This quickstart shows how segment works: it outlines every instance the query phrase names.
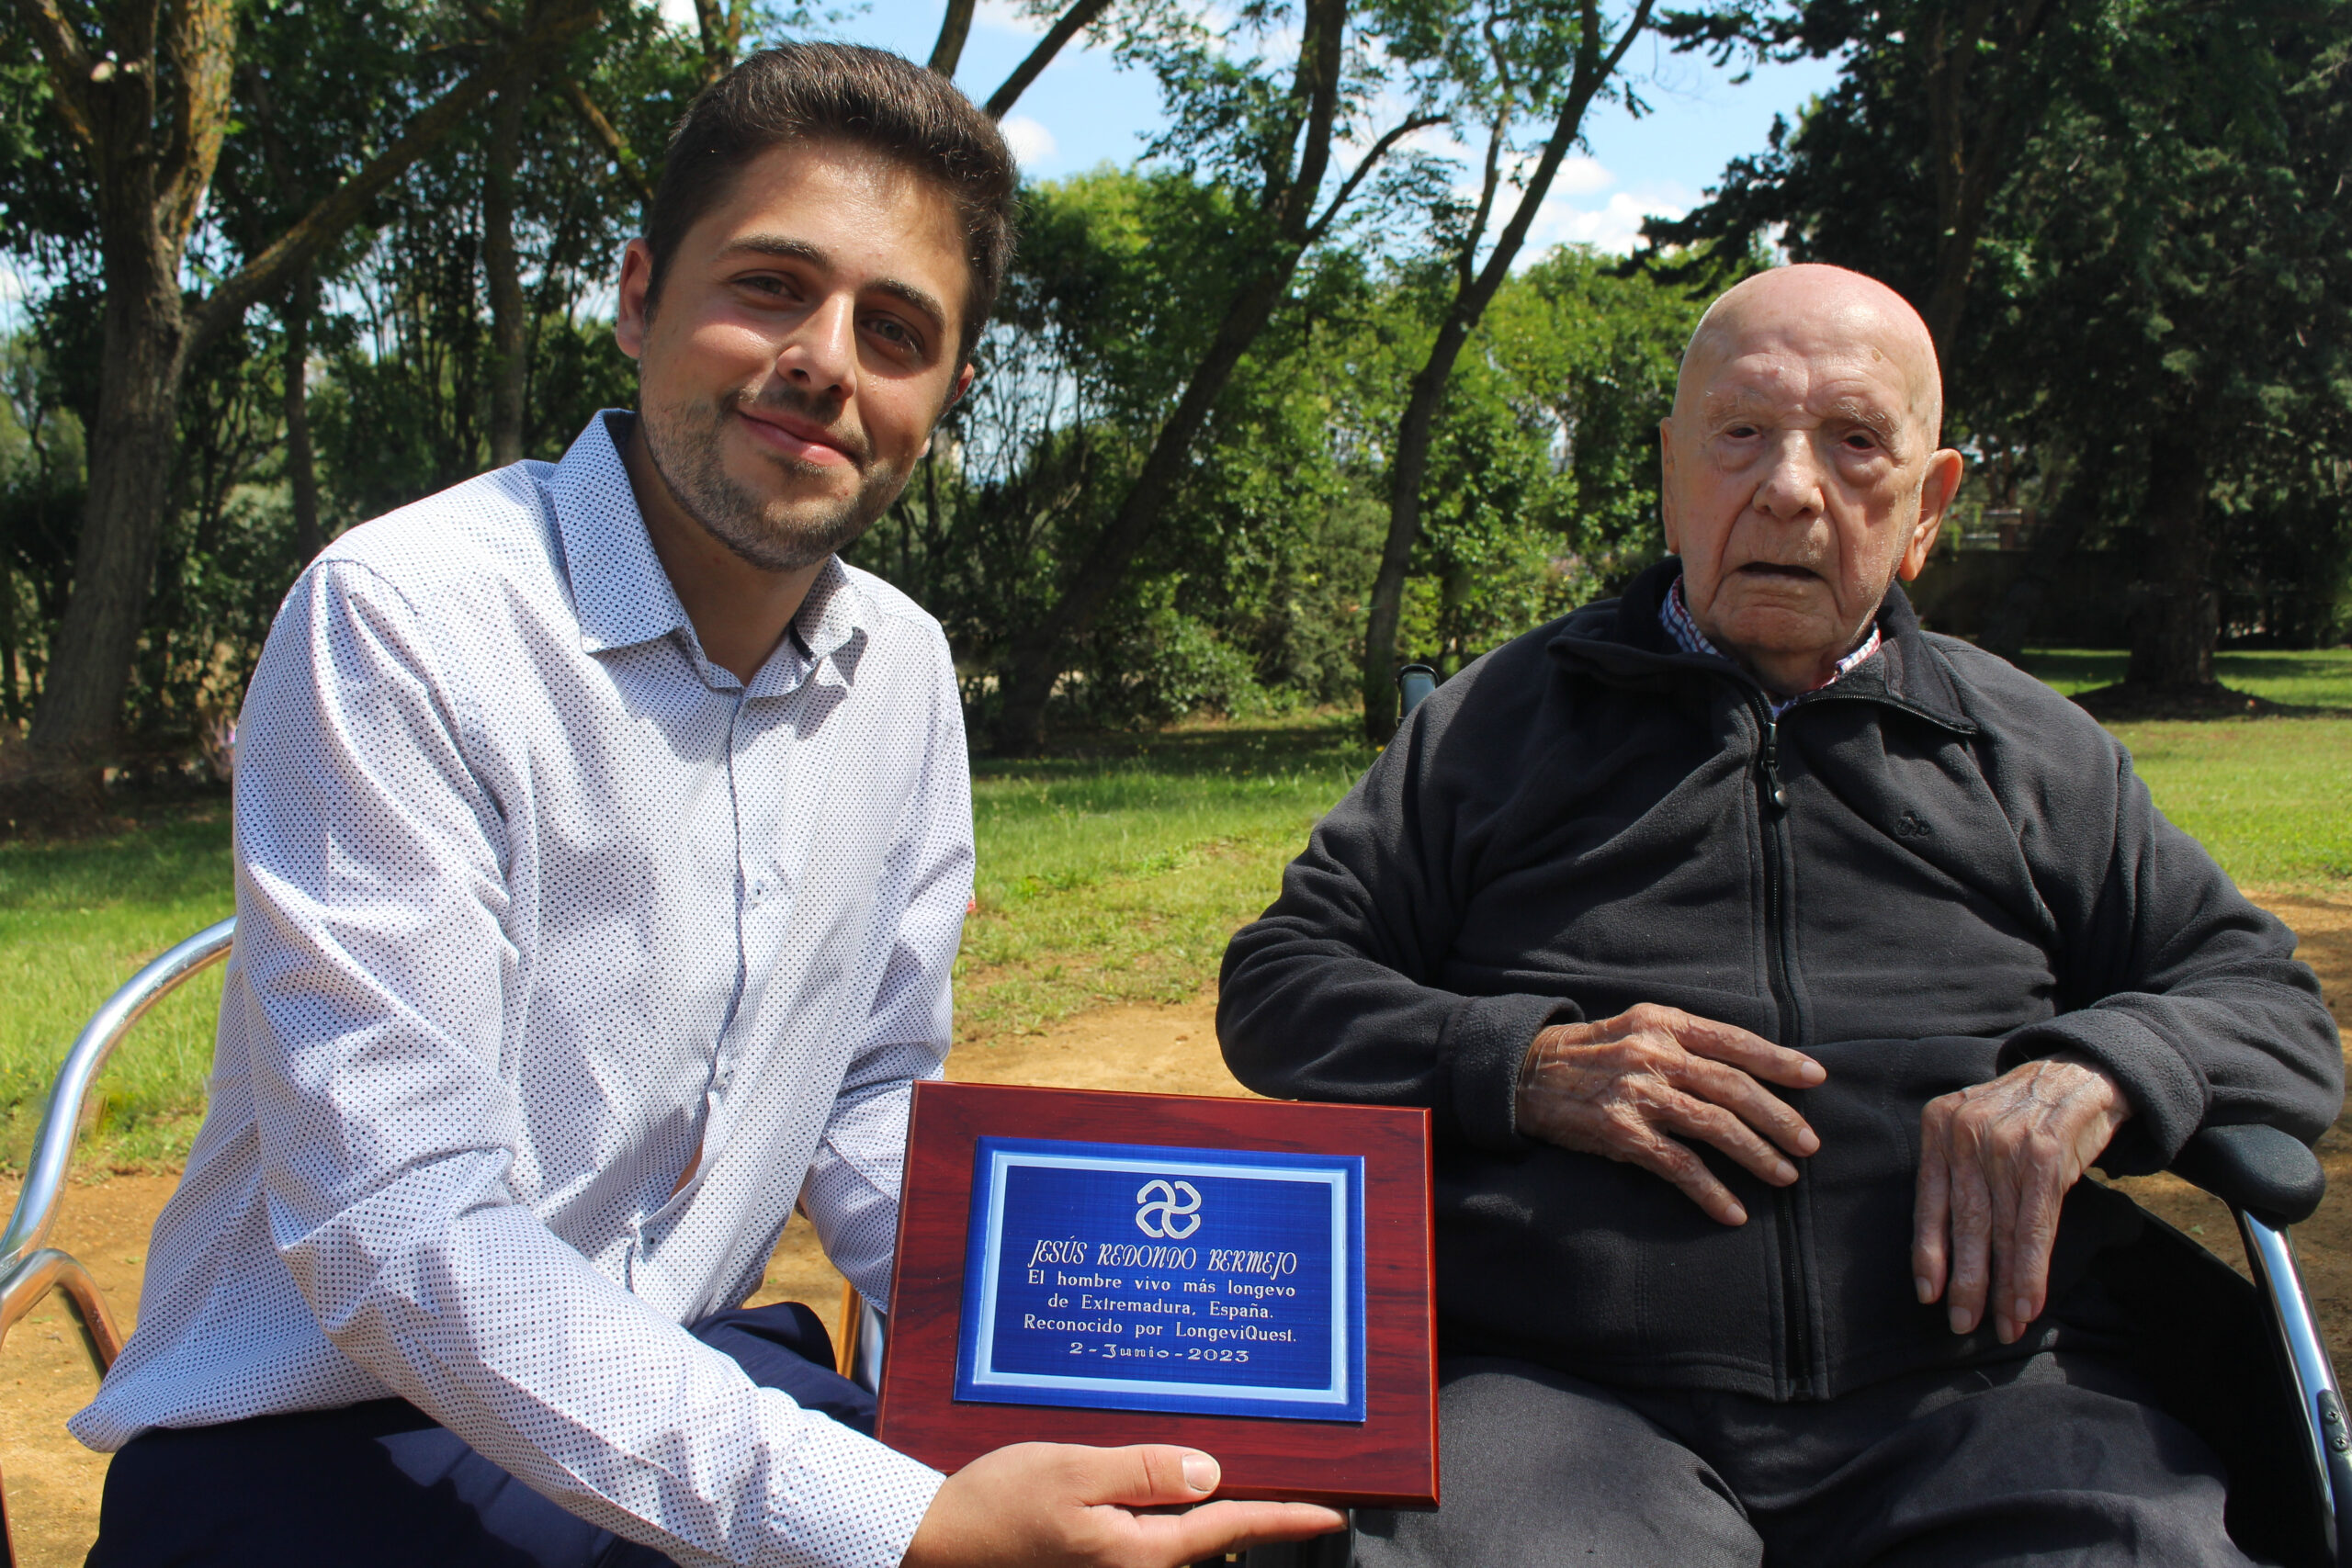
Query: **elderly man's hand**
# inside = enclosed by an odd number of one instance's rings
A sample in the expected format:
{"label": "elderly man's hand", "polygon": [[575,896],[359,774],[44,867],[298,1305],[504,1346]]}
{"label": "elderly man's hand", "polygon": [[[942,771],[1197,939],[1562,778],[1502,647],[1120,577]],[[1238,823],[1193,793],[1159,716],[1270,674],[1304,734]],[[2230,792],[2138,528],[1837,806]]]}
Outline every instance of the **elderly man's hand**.
{"label": "elderly man's hand", "polygon": [[1766,1182],[1785,1187],[1798,1173],[1780,1151],[1810,1156],[1820,1140],[1793,1108],[1767,1090],[1758,1079],[1792,1088],[1813,1088],[1826,1077],[1819,1063],[1737,1027],[1645,1003],[1600,1022],[1552,1025],[1538,1033],[1522,1067],[1517,1100],[1517,1125],[1524,1133],[1564,1147],[1634,1164],[1669,1180],[1723,1224],[1744,1224],[1747,1212],[1684,1139],[1711,1144]]}
{"label": "elderly man's hand", "polygon": [[2004,1344],[2015,1341],[2045,1307],[2050,1260],[2064,1195],[2105,1149],[2132,1109],[2111,1076],[2086,1062],[2060,1056],[2026,1063],[1999,1077],[1929,1101],[1923,1113],[1913,1254],[1916,1289],[1923,1304],[1945,1295],[1952,1331],[1971,1333],[1984,1314],[1989,1282],[1996,1336]]}

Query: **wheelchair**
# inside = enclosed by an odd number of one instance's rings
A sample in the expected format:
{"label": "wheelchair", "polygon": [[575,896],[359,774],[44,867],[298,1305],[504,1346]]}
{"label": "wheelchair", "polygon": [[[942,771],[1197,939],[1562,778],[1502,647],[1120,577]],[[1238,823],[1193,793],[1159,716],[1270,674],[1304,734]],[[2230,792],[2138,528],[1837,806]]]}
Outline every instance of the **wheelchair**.
{"label": "wheelchair", "polygon": [[[2264,1126],[2209,1127],[2193,1138],[2172,1169],[2233,1209],[2254,1283],[2153,1215],[2140,1238],[2116,1249],[2118,1277],[2138,1300],[2160,1303],[2147,1315],[2149,1374],[2168,1395],[2165,1403],[2217,1449],[2231,1466],[2230,1531],[2251,1554],[2299,1568],[2352,1568],[2352,1432],[2288,1231],[2316,1210],[2325,1187],[2317,1156],[2290,1135]],[[53,1291],[63,1294],[99,1372],[110,1367],[123,1343],[101,1292],[85,1266],[48,1243],[70,1168],[81,1112],[93,1082],[124,1036],[164,997],[231,953],[234,919],[211,925],[149,963],[92,1016],[66,1055],[39,1127],[17,1205],[0,1235],[0,1339]],[[871,1306],[845,1292],[839,1369],[871,1389],[877,1383],[886,1325]],[[1247,1553],[1248,1568],[1344,1568],[1345,1535]],[[2218,1346],[2188,1325],[2211,1323],[2215,1314],[2240,1321],[2245,1332]],[[17,1562],[0,1484],[0,1535],[10,1568]]]}

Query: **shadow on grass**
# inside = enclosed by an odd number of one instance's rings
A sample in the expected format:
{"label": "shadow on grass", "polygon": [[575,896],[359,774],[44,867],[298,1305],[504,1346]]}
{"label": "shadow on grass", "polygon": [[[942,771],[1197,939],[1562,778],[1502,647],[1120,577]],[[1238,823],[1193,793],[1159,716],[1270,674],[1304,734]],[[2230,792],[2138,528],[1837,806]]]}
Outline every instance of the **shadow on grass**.
{"label": "shadow on grass", "polygon": [[223,896],[230,889],[232,826],[226,800],[161,812],[124,830],[88,837],[0,840],[0,910],[79,910],[120,904],[173,904]]}
{"label": "shadow on grass", "polygon": [[1051,736],[1046,755],[1037,758],[973,757],[972,767],[975,782],[995,779],[1047,780],[1099,777],[1107,771],[1129,769],[1176,777],[1283,774],[1306,770],[1363,769],[1376,753],[1363,740],[1358,718],[1351,711],[1327,710],[1258,720],[1190,722],[1159,731],[1071,730]]}

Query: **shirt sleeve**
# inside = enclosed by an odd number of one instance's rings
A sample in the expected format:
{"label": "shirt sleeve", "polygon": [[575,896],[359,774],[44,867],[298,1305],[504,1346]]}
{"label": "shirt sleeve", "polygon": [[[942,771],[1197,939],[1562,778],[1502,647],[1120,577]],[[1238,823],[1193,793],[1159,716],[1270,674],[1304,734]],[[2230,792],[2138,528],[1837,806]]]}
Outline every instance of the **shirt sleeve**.
{"label": "shirt sleeve", "polygon": [[904,829],[888,852],[890,882],[910,888],[857,1054],[854,1057],[803,1186],[802,1201],[828,1256],[865,1301],[887,1314],[912,1081],[941,1077],[952,1039],[952,967],[971,894],[975,863],[969,780],[960,702],[944,638],[933,632],[931,738],[916,795],[903,819]]}
{"label": "shirt sleeve", "polygon": [[327,1337],[352,1360],[529,1485],[590,1521],[687,1564],[752,1563],[812,1568],[888,1568],[898,1562],[941,1479],[936,1473],[765,1388],[591,1266],[514,1196],[508,1177],[526,1147],[524,1110],[500,1067],[503,1025],[519,995],[516,949],[506,939],[505,845],[500,805],[469,764],[469,719],[462,692],[435,660],[418,610],[363,565],[337,561],[306,573],[281,613],[247,698],[235,800],[241,1001],[256,1022],[250,1043],[264,1191],[273,1242]]}

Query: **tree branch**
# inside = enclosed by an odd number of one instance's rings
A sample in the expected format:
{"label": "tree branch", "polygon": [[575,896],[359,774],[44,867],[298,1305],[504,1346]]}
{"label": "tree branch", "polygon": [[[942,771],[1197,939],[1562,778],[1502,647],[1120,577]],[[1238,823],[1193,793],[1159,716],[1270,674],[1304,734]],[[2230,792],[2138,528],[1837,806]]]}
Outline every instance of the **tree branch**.
{"label": "tree branch", "polygon": [[571,107],[590,130],[603,144],[642,202],[651,203],[654,193],[653,185],[625,135],[601,110],[578,78],[566,75],[560,84]]}
{"label": "tree branch", "polygon": [[1069,41],[1108,10],[1112,0],[1074,0],[1040,41],[989,98],[984,109],[991,118],[1001,119]]}
{"label": "tree branch", "polygon": [[956,73],[968,33],[975,7],[975,0],[947,0],[941,28],[928,63],[928,70],[951,81]]}
{"label": "tree branch", "polygon": [[1328,168],[1332,133],[1341,93],[1347,0],[1308,0],[1299,70],[1294,80],[1294,94],[1302,85],[1306,87],[1306,141],[1295,173],[1290,175],[1272,209],[1286,237],[1303,247],[1312,231],[1311,205]]}
{"label": "tree branch", "polygon": [[177,0],[171,7],[167,36],[173,62],[171,122],[165,154],[158,170],[161,228],[175,245],[186,242],[214,172],[227,127],[235,60],[234,9],[231,0]]}
{"label": "tree branch", "polygon": [[1396,143],[1413,131],[1445,123],[1445,116],[1430,115],[1413,117],[1393,128],[1377,141],[1334,196],[1322,216],[1314,223],[1306,237],[1309,244],[1320,242],[1345,204],[1378,163]]}
{"label": "tree branch", "polygon": [[277,292],[292,273],[310,263],[363,214],[368,203],[447,134],[481,102],[547,51],[560,45],[598,19],[597,0],[553,0],[532,29],[495,60],[478,68],[417,116],[404,135],[316,204],[260,255],[218,285],[197,312],[187,355],[191,361],[240,320],[245,308]]}
{"label": "tree branch", "polygon": [[73,134],[93,153],[97,151],[94,107],[88,99],[95,69],[90,54],[70,20],[64,17],[56,0],[15,0],[16,9],[25,22],[48,69],[58,109]]}

